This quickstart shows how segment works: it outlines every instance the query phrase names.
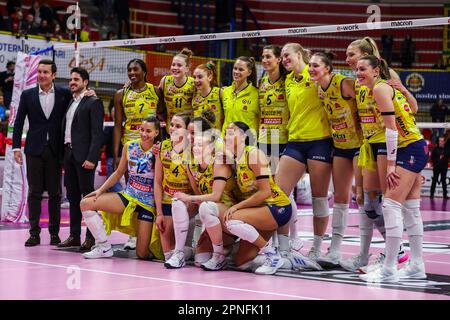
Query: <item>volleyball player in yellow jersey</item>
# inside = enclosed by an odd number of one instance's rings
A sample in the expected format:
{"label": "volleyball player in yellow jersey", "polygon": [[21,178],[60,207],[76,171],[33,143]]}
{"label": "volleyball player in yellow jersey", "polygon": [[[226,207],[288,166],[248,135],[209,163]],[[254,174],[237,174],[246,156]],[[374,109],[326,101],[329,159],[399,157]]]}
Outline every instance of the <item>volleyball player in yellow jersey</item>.
{"label": "volleyball player in yellow jersey", "polygon": [[192,114],[192,100],[195,88],[193,78],[189,76],[190,59],[192,55],[192,51],[184,47],[178,54],[174,56],[171,66],[171,75],[167,75],[162,78],[158,88],[164,103],[166,114],[166,130],[168,134],[172,117],[177,113],[186,112]]}
{"label": "volleyball player in yellow jersey", "polygon": [[249,243],[253,244],[252,250],[240,245],[235,261],[238,268],[252,261],[256,256],[259,250],[263,248],[269,260],[276,252],[268,245],[268,241],[273,232],[278,229],[285,235],[289,232],[289,221],[292,214],[292,210],[289,198],[274,181],[272,177],[268,160],[264,153],[255,146],[252,140],[252,133],[248,125],[242,122],[231,122],[226,129],[225,142],[226,150],[233,155],[236,172],[236,180],[240,194],[240,202],[230,207],[224,214],[224,224],[230,233]]}
{"label": "volleyball player in yellow jersey", "polygon": [[[375,143],[385,141],[387,152],[386,161],[376,161],[381,185],[386,186],[384,190],[383,209],[386,231],[386,238],[385,259],[381,268],[372,269],[365,275],[359,276],[366,282],[397,282],[400,278],[409,279],[426,279],[425,269],[422,256],[423,224],[420,212],[421,171],[425,166],[428,160],[428,153],[427,146],[417,126],[409,104],[405,96],[386,82],[388,71],[387,65],[385,61],[374,56],[361,57],[357,64],[357,79],[360,84],[368,87],[370,91],[367,104],[373,104],[376,111],[375,121],[372,127],[373,132],[368,140]],[[410,241],[411,255],[410,263],[399,271],[397,270],[398,258],[398,249],[401,244],[404,224]],[[370,147],[360,152],[375,152]]]}
{"label": "volleyball player in yellow jersey", "polygon": [[354,80],[333,72],[332,58],[335,56],[331,53],[318,52],[312,56],[309,65],[309,72],[312,80],[317,82],[319,95],[323,106],[327,112],[334,145],[333,153],[332,174],[334,190],[334,201],[332,221],[332,238],[330,247],[327,254],[318,260],[320,264],[325,265],[338,266],[341,256],[340,249],[345,230],[353,179],[355,177],[357,190],[362,190],[362,178],[359,173],[358,166],[358,157],[362,139],[362,132],[357,117],[357,109],[355,97]]}
{"label": "volleyball player in yellow jersey", "polygon": [[115,111],[114,118],[113,152],[115,161],[114,168],[116,168],[120,160],[119,150],[120,144],[124,145],[128,142],[139,138],[139,130],[142,120],[150,116],[156,116],[159,100],[155,87],[150,83],[146,82],[147,68],[145,62],[139,59],[133,59],[127,64],[128,76],[130,81],[130,85],[116,92],[114,99],[114,107]]}
{"label": "volleyball player in yellow jersey", "polygon": [[[173,195],[178,192],[190,193],[191,189],[187,172],[187,166],[191,157],[190,143],[186,128],[189,123],[191,117],[186,113],[181,113],[173,116],[169,128],[170,138],[163,141],[159,155],[156,159],[155,168],[154,193],[157,213],[156,224],[161,234],[161,242],[166,261],[169,259],[173,252],[175,244],[172,214],[172,205]],[[194,209],[189,207],[189,211]]]}
{"label": "volleyball player in yellow jersey", "polygon": [[314,234],[314,243],[308,255],[312,260],[316,260],[320,255],[322,239],[327,227],[329,216],[328,197],[328,191],[331,175],[331,164],[332,140],[326,112],[322,106],[314,83],[311,79],[308,71],[309,53],[298,43],[287,43],[282,50],[282,62],[286,69],[290,72],[287,76],[285,82],[286,93],[290,115],[288,126],[289,133],[287,146],[280,160],[275,178],[277,183],[285,193],[289,195],[305,172],[307,167],[311,180]]}
{"label": "volleyball player in yellow jersey", "polygon": [[[286,70],[281,62],[281,47],[276,45],[268,45],[263,48],[262,59],[262,65],[266,73],[260,81],[259,86],[259,101],[261,112],[261,118],[259,127],[258,144],[259,149],[266,153],[270,160],[271,166],[271,170],[276,176],[276,171],[279,160],[285,148],[288,141],[288,131],[287,127],[289,120],[289,112],[285,89]],[[293,213],[291,217],[289,234],[280,234],[274,235],[273,244],[282,257],[277,264],[266,265],[264,269],[262,267],[257,271],[261,273],[265,270],[269,274],[276,272],[277,267],[281,267],[286,268],[289,264],[289,260],[294,260],[290,253],[290,245],[297,251],[301,249],[303,243],[300,238],[297,238],[296,222],[297,218],[297,206],[293,197],[290,197]],[[315,265],[314,270],[321,267],[311,261],[308,261],[303,267]],[[306,257],[302,256],[302,260],[307,261]]]}
{"label": "volleyball player in yellow jersey", "polygon": [[[362,202],[364,211],[360,209],[361,213],[359,226],[361,243],[360,248],[360,253],[352,258],[341,261],[341,266],[349,271],[364,270],[369,258],[369,250],[373,232],[374,225],[383,237],[386,237],[384,222],[381,205],[383,192],[379,180],[378,174],[376,170],[371,170],[363,169],[364,173],[363,183],[364,197]],[[362,57],[372,55],[380,58],[380,53],[374,40],[369,37],[365,37],[354,41],[348,46],[346,53],[347,56],[346,61],[355,73],[356,71],[357,61]],[[395,71],[389,68],[388,78],[390,78],[389,84],[401,91],[407,98],[413,112],[417,112],[417,103],[415,99],[401,83],[398,76]],[[358,110],[364,137],[371,135],[370,130],[365,130],[366,127],[370,127],[370,120],[374,118],[373,109],[367,109],[361,99],[357,99]],[[362,86],[356,80],[355,85],[355,91],[360,98],[368,96],[370,91],[366,86]],[[409,258],[401,246],[399,250],[399,263],[404,262]],[[382,159],[386,153],[386,149],[384,144],[380,144],[377,152]],[[384,259],[384,255],[380,254],[377,259],[377,264]],[[362,201],[358,201],[360,205]]]}
{"label": "volleyball player in yellow jersey", "polygon": [[237,121],[243,122],[248,125],[255,135],[257,134],[259,126],[260,111],[258,99],[257,79],[256,66],[254,58],[242,56],[237,58],[233,67],[233,81],[232,85],[224,88],[222,96],[223,98],[223,105],[225,118],[222,131],[222,135],[225,135],[225,130],[230,123]]}
{"label": "volleyball player in yellow jersey", "polygon": [[192,103],[193,115],[195,117],[201,117],[203,110],[210,110],[214,113],[215,119],[214,124],[214,128],[220,131],[222,130],[224,116],[222,104],[222,90],[217,85],[216,67],[212,61],[197,66],[193,73],[194,83],[196,90]]}
{"label": "volleyball player in yellow jersey", "polygon": [[[156,116],[159,106],[160,108],[159,98],[153,84],[146,82],[147,68],[145,62],[139,59],[131,59],[127,66],[128,77],[131,84],[116,92],[114,99],[114,120],[113,143],[113,168],[116,169],[120,161],[121,144],[123,146],[128,142],[139,138],[139,130],[142,120],[150,116]],[[136,246],[136,238],[130,237],[124,248],[127,249],[134,249]],[[128,180],[128,172],[125,172],[125,179]]]}
{"label": "volleyball player in yellow jersey", "polygon": [[[222,234],[221,220],[223,221],[223,213],[236,202],[233,192],[236,186],[231,164],[227,164],[222,158],[222,152],[215,147],[216,139],[220,137],[220,131],[211,130],[215,119],[212,111],[208,110],[205,114],[213,118],[199,117],[192,119],[195,128],[194,141],[192,150],[194,162],[188,165],[188,174],[191,185],[196,195],[190,195],[183,193],[174,194],[177,200],[173,202],[173,213],[175,233],[177,243],[181,235],[187,233],[189,215],[188,214],[186,205],[193,202],[200,204],[199,211],[200,218],[206,227],[206,231],[200,236],[196,250],[195,264],[206,270],[214,271],[221,270],[226,264],[224,245],[230,245],[234,243],[234,238],[230,235]],[[180,250],[174,253],[167,263],[180,267],[184,265],[183,252]],[[177,233],[177,225],[180,226],[181,232]]]}
{"label": "volleyball player in yellow jersey", "polygon": [[281,47],[276,45],[268,45],[263,48],[262,59],[262,65],[266,74],[261,79],[259,85],[259,105],[261,111],[258,138],[258,146],[270,159],[272,172],[275,174],[279,159],[285,148],[288,141],[288,133],[287,126],[289,119],[289,110],[287,104],[284,84],[287,71],[281,63]]}

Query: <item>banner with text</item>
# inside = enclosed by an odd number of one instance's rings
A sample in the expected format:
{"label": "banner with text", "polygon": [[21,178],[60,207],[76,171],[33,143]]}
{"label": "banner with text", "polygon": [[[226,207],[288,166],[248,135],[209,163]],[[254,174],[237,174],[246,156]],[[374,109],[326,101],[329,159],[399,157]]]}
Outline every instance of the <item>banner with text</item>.
{"label": "banner with text", "polygon": [[28,189],[28,185],[26,175],[26,157],[23,155],[23,164],[19,165],[15,162],[12,150],[12,132],[22,92],[25,90],[36,86],[37,80],[37,74],[38,64],[41,58],[38,56],[32,56],[19,52],[17,55],[15,71],[13,95],[10,107],[10,114],[8,130],[8,135],[5,159],[3,181],[3,189],[1,211],[1,220],[5,220],[13,222],[23,222],[27,220],[26,215],[26,209]]}
{"label": "banner with text", "polygon": [[[96,81],[108,83],[121,84],[128,80],[126,63],[132,59],[138,58],[145,61],[145,53],[121,49],[107,48],[93,48],[82,50],[80,56],[80,62],[79,66],[85,68],[90,74],[90,82]],[[53,46],[58,42],[49,42],[45,40],[32,38],[26,39],[22,38],[18,39],[13,36],[0,34],[0,71],[5,70],[7,61],[15,61],[18,52],[30,53]],[[70,70],[75,66],[74,49],[67,49],[65,50],[55,50],[55,60],[58,68],[57,77],[69,79],[70,75]],[[43,58],[53,59],[53,52],[51,51],[42,55]]]}
{"label": "banner with text", "polygon": [[415,97],[418,101],[427,102],[434,102],[438,99],[450,100],[450,72],[446,71],[400,71],[399,75],[404,85]]}

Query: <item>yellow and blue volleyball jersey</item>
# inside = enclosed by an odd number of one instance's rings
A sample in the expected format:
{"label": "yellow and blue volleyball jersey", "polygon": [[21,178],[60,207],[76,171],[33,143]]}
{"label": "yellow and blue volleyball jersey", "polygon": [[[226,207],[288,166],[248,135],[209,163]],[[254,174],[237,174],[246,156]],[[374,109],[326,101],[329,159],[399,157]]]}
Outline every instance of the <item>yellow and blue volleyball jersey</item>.
{"label": "yellow and blue volleyball jersey", "polygon": [[123,192],[130,196],[142,204],[155,210],[154,192],[153,188],[154,184],[154,162],[155,162],[153,153],[151,149],[145,151],[141,148],[140,139],[130,141],[126,147],[129,177],[125,190]]}
{"label": "yellow and blue volleyball jersey", "polygon": [[268,75],[266,75],[261,80],[259,88],[259,104],[261,112],[258,139],[259,143],[269,144],[273,143],[280,144],[286,144],[288,141],[288,131],[289,111],[287,103],[285,88],[285,77],[280,77],[275,83],[271,84]]}
{"label": "yellow and blue volleyball jersey", "polygon": [[222,130],[222,127],[224,119],[224,114],[222,106],[222,102],[220,96],[220,87],[213,87],[210,92],[206,97],[203,97],[199,91],[196,92],[192,101],[193,117],[199,117],[202,115],[202,111],[210,109],[215,114],[215,119],[214,128],[219,129],[217,130]]}
{"label": "yellow and blue volleyball jersey", "polygon": [[[357,97],[358,111],[361,123],[361,127],[363,128],[364,137],[368,139],[369,143],[382,143],[386,142],[385,137],[385,127],[383,118],[373,96],[373,91],[366,87],[362,86],[357,92]],[[394,88],[392,101],[393,101],[396,124],[398,132],[398,148],[404,147],[423,138],[417,126],[410,106],[406,98],[401,92]],[[375,85],[381,82],[386,84],[386,80],[378,80]]]}
{"label": "yellow and blue volleyball jersey", "polygon": [[[251,169],[249,165],[249,153],[257,148],[253,146],[246,146],[244,151],[241,156],[237,161],[236,166],[236,181],[239,188],[238,193],[240,197],[240,202],[248,198],[257,192],[256,179],[255,175]],[[280,206],[285,206],[290,204],[290,201],[288,197],[275,182],[270,172],[270,165],[268,165],[267,170],[269,173],[269,182],[271,190],[271,196],[264,200],[263,204],[268,204]]]}
{"label": "yellow and blue volleyball jersey", "polygon": [[159,98],[152,83],[146,83],[146,89],[141,92],[134,91],[130,86],[124,89],[122,101],[125,119],[124,130],[121,142],[124,146],[128,142],[139,138],[139,131],[142,121],[149,116],[156,115]]}
{"label": "yellow and blue volleyball jersey", "polygon": [[163,180],[162,184],[163,190],[163,195],[162,204],[172,204],[173,195],[178,192],[191,193],[191,189],[187,171],[187,165],[189,164],[190,156],[189,151],[185,151],[180,154],[174,151],[170,139],[167,139],[162,142],[160,153],[160,158],[163,168]]}
{"label": "yellow and blue volleyball jersey", "polygon": [[293,71],[287,75],[285,82],[286,93],[290,114],[290,118],[288,123],[289,141],[298,142],[311,141],[323,139],[330,137],[331,135],[326,112],[322,106],[315,84],[310,78],[307,64],[302,70],[297,81]]}
{"label": "yellow and blue volleyball jersey", "polygon": [[254,131],[255,137],[258,133],[260,112],[258,97],[258,89],[254,87],[252,83],[248,83],[247,87],[235,94],[236,87],[234,81],[233,84],[223,89],[222,97],[223,99],[223,105],[225,118],[223,126],[222,133],[224,135],[226,127],[233,122],[242,122],[248,125],[250,129]]}
{"label": "yellow and blue volleyball jersey", "polygon": [[192,101],[194,94],[195,88],[194,84],[194,80],[192,77],[188,76],[185,83],[180,87],[174,84],[174,79],[172,75],[164,76],[164,83],[163,90],[164,100],[167,112],[167,123],[166,127],[168,131],[170,126],[170,122],[173,116],[178,113],[186,111],[192,113]]}
{"label": "yellow and blue volleyball jersey", "polygon": [[352,149],[361,147],[362,137],[362,133],[359,125],[357,122],[357,112],[356,100],[352,98],[344,98],[342,94],[342,82],[347,78],[341,74],[334,74],[328,86],[325,90],[319,85],[319,96],[327,113],[330,125],[334,146],[340,149]]}
{"label": "yellow and blue volleyball jersey", "polygon": [[[214,191],[212,190],[214,181],[214,162],[210,164],[206,168],[203,172],[199,164],[190,164],[188,167],[192,175],[201,194],[210,194]],[[233,206],[236,202],[233,194],[233,190],[235,189],[236,185],[235,178],[231,177],[227,180],[224,191],[222,195],[220,201],[228,206]]]}

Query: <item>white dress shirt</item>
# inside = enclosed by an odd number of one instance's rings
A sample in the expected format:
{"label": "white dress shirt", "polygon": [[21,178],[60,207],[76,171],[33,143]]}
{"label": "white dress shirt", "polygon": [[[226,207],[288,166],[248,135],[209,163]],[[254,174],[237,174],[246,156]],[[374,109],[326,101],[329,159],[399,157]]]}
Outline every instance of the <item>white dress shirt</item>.
{"label": "white dress shirt", "polygon": [[54,86],[53,84],[48,92],[43,91],[39,85],[39,98],[42,109],[47,119],[49,119],[51,113],[53,109],[55,101],[55,93]]}
{"label": "white dress shirt", "polygon": [[74,116],[75,113],[80,103],[86,92],[86,90],[85,90],[77,97],[73,96],[73,101],[68,110],[66,116],[66,123],[64,141],[65,144],[70,143],[72,142],[71,137],[71,129]]}

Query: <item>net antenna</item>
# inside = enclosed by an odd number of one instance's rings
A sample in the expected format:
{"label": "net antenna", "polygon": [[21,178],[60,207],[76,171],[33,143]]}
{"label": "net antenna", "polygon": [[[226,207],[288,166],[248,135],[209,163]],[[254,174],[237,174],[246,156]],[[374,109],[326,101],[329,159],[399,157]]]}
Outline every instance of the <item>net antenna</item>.
{"label": "net antenna", "polygon": [[80,31],[81,27],[81,11],[79,7],[79,3],[77,2],[76,1],[76,5],[71,5],[67,8],[66,13],[71,14],[68,19],[67,22],[67,28],[70,30],[74,31],[75,36],[74,41],[74,49],[75,67],[79,67],[80,56],[80,52],[78,44],[78,32]]}

